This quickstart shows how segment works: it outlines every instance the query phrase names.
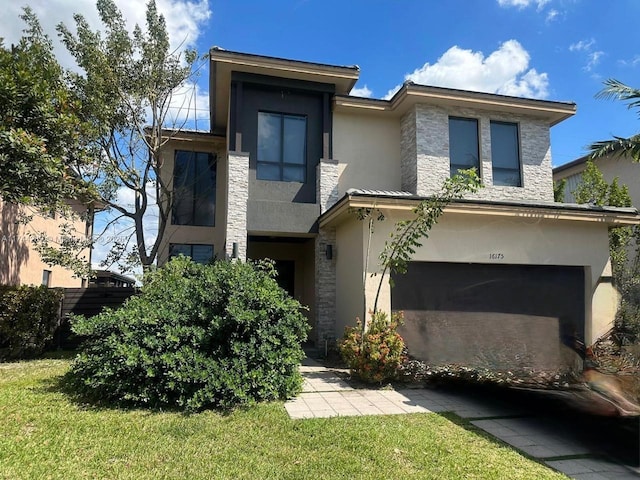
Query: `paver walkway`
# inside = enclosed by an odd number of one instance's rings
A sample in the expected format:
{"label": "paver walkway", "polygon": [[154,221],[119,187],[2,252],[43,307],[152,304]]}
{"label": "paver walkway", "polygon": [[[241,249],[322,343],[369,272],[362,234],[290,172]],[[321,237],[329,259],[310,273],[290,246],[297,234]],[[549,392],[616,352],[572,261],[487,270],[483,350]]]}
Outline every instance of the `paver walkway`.
{"label": "paver walkway", "polygon": [[640,478],[640,469],[610,462],[597,457],[585,458],[595,453],[568,430],[558,426],[557,420],[540,416],[523,408],[515,407],[497,399],[478,396],[471,398],[463,393],[427,389],[375,390],[352,387],[339,376],[335,370],[329,369],[310,359],[306,359],[300,369],[304,379],[303,392],[297,397],[286,402],[284,406],[292,419],[322,418],[340,416],[377,415],[442,412],[452,412],[463,418],[469,419],[472,424],[516,448],[573,478],[582,480],[633,479]]}

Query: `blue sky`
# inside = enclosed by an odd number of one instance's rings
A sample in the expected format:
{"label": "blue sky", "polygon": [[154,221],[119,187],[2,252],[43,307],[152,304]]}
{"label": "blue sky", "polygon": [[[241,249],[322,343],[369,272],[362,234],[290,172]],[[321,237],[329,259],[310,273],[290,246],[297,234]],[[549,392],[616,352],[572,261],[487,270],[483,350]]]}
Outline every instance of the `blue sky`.
{"label": "blue sky", "polygon": [[[635,87],[640,87],[640,45],[636,32],[640,9],[639,0],[449,0],[445,1],[337,0],[157,0],[159,10],[165,14],[172,44],[178,48],[193,47],[205,54],[213,45],[236,51],[339,65],[359,65],[362,72],[354,94],[383,99],[407,78],[418,83],[577,103],[577,115],[552,128],[552,154],[554,167],[583,156],[589,143],[616,135],[629,136],[640,131],[639,116],[620,102],[594,99],[606,78],[615,78]],[[29,4],[38,15],[46,32],[56,38],[54,26],[60,22],[73,25],[73,13],[82,13],[94,28],[99,28],[94,0],[29,0]],[[23,3],[11,1],[0,18],[0,34],[7,44],[18,40],[23,26],[17,19]],[[206,128],[208,101],[208,72],[204,69],[198,83],[197,106],[198,128]],[[116,0],[132,28],[135,23],[144,24],[145,0]],[[71,58],[56,41],[56,52],[63,65],[74,67]],[[100,260],[109,246],[101,244],[94,250],[94,260]],[[156,223],[151,220],[146,231],[149,238],[154,236]],[[122,192],[123,201],[129,193]]]}

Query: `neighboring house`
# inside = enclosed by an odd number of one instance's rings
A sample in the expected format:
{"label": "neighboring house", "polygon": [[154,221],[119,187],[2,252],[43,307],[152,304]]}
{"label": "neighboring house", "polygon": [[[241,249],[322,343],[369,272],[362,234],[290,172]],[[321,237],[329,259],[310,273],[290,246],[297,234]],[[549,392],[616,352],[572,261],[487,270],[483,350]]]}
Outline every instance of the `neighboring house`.
{"label": "neighboring house", "polygon": [[[633,161],[629,156],[609,155],[594,160],[595,164],[602,173],[605,180],[610,183],[617,177],[620,185],[627,185],[634,206],[640,207],[640,163]],[[568,203],[575,203],[575,199],[572,192],[576,190],[581,181],[582,173],[585,169],[590,156],[587,155],[553,169],[553,175],[554,181],[558,181],[566,179],[566,185],[564,191],[564,201]]]}
{"label": "neighboring house", "polygon": [[[84,287],[87,283],[86,279],[74,277],[73,272],[60,266],[50,266],[42,261],[38,252],[34,249],[30,235],[42,233],[48,237],[52,245],[60,242],[62,236],[60,225],[62,221],[56,214],[47,215],[40,212],[36,209],[6,202],[0,201],[0,285],[45,285],[49,287]],[[77,219],[73,220],[73,227],[77,235],[90,237],[92,233],[92,221],[86,219],[92,215],[85,215],[87,207],[80,202],[70,201],[69,205],[78,215]],[[90,262],[91,251],[88,249],[81,254]],[[22,219],[25,215],[32,217],[26,224]]]}
{"label": "neighboring house", "polygon": [[136,280],[133,278],[113,272],[104,270],[95,270],[92,277],[89,281],[89,287],[111,287],[130,288],[135,286]]}
{"label": "neighboring house", "polygon": [[[548,335],[577,338],[590,343],[611,326],[618,298],[609,278],[608,226],[639,223],[637,210],[554,204],[549,128],[575,114],[573,103],[534,100],[405,83],[389,101],[349,96],[359,76],[359,69],[238,53],[215,48],[210,51],[211,132],[180,132],[164,153],[164,181],[173,182],[176,202],[159,255],[160,265],[172,255],[185,253],[200,261],[217,258],[275,259],[282,285],[310,309],[311,339],[320,345],[340,337],[344,329],[373,307],[379,276],[378,256],[396,221],[407,218],[419,200],[438,191],[444,180],[459,168],[477,167],[485,188],[449,206],[423,247],[417,251],[406,275],[396,277],[394,289],[384,280],[379,307],[405,311],[405,337],[412,352],[421,352],[431,359],[452,359],[478,347],[478,337],[488,346],[496,332],[506,333],[514,344],[542,334],[536,345],[550,343]],[[353,209],[378,208],[386,217],[375,225],[370,244],[367,222],[358,220]],[[452,352],[443,340],[454,337],[462,343]]]}

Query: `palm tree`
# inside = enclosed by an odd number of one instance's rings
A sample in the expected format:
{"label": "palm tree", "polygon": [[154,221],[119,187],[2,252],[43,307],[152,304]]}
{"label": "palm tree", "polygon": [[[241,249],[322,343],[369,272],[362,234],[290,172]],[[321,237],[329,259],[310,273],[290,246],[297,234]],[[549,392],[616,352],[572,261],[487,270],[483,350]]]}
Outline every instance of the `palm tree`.
{"label": "palm tree", "polygon": [[[591,152],[590,157],[593,159],[609,155],[629,155],[635,162],[640,162],[640,133],[627,138],[614,136],[613,139],[595,142],[588,147]],[[640,109],[640,89],[630,87],[615,79],[609,79],[604,82],[605,86],[596,96],[596,98],[621,100],[628,103],[628,109]]]}

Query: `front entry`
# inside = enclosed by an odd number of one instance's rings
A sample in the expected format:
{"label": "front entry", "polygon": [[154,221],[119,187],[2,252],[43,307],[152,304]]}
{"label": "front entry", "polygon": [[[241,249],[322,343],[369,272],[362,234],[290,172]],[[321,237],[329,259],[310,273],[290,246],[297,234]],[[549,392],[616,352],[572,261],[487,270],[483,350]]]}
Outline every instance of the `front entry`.
{"label": "front entry", "polygon": [[308,338],[314,338],[315,320],[315,266],[314,253],[315,243],[314,238],[302,237],[250,236],[248,237],[247,258],[253,260],[269,259],[274,261],[274,265],[278,275],[276,279],[279,285],[304,306],[309,308],[303,312],[307,318],[312,329],[309,333]]}

